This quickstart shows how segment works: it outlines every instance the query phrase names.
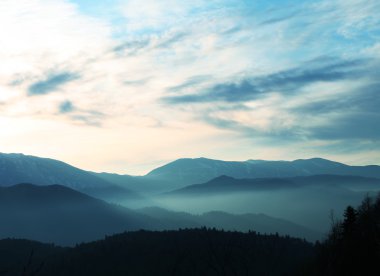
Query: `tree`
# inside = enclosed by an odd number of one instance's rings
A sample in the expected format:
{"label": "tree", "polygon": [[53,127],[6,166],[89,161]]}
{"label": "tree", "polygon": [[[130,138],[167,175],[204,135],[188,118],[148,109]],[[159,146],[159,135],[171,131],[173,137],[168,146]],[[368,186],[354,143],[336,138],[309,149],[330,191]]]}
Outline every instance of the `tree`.
{"label": "tree", "polygon": [[378,264],[380,263],[380,194],[375,201],[367,195],[363,200],[360,206],[356,209],[349,205],[345,210],[343,221],[339,222],[334,220],[328,237],[322,244],[317,247],[318,252],[316,275],[342,275],[346,276],[351,275],[380,275],[380,268]]}
{"label": "tree", "polygon": [[350,240],[353,239],[357,230],[357,212],[352,206],[348,206],[345,211],[344,214],[344,219],[341,225],[342,229],[342,233],[343,237],[342,238],[346,240]]}

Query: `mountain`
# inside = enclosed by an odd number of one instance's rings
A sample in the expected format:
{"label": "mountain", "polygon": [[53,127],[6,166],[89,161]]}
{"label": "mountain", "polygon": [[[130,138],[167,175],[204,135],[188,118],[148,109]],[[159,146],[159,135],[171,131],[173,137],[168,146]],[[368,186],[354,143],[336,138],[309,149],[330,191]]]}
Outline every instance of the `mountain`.
{"label": "mountain", "polygon": [[165,209],[156,207],[148,207],[137,210],[140,213],[147,215],[165,223],[165,225],[171,225],[176,227],[174,228],[190,228],[206,226],[206,227],[234,231],[248,232],[253,230],[262,233],[278,233],[281,235],[288,235],[293,237],[304,238],[310,241],[315,241],[322,238],[323,234],[286,220],[275,218],[262,214],[240,214],[236,215],[225,212],[217,211],[207,212],[200,215],[193,215],[189,213],[169,211]]}
{"label": "mountain", "polygon": [[0,187],[8,186],[21,183],[32,183],[40,185],[48,185],[59,184],[88,194],[99,198],[115,200],[122,199],[137,199],[142,197],[125,187],[122,187],[98,177],[89,172],[77,168],[60,161],[52,159],[25,155],[21,154],[8,154],[0,153]]}
{"label": "mountain", "polygon": [[205,195],[210,194],[214,195],[220,193],[227,193],[253,191],[260,191],[283,190],[302,188],[307,188],[319,186],[328,189],[341,189],[343,193],[347,189],[363,191],[380,190],[380,179],[356,176],[328,175],[317,175],[297,177],[260,178],[246,179],[238,179],[224,175],[201,184],[190,185],[180,189],[167,193],[170,195]]}
{"label": "mountain", "polygon": [[19,184],[9,187],[0,187],[0,237],[5,238],[9,237],[24,238],[52,243],[64,244],[64,245],[99,239],[107,235],[128,230],[147,229],[160,228],[160,223],[154,219],[125,208],[107,203],[61,185],[40,186],[29,184]]}
{"label": "mountain", "polygon": [[222,175],[238,178],[264,178],[306,176],[326,174],[343,175],[351,175],[380,178],[380,166],[373,165],[369,166],[351,166],[321,158],[301,159],[293,161],[266,161],[262,160],[232,161],[227,161],[215,160],[204,158],[197,158],[193,159],[187,158],[183,158],[172,162],[153,170],[146,175],[143,179],[153,179],[177,184],[177,188],[191,184],[202,183]]}

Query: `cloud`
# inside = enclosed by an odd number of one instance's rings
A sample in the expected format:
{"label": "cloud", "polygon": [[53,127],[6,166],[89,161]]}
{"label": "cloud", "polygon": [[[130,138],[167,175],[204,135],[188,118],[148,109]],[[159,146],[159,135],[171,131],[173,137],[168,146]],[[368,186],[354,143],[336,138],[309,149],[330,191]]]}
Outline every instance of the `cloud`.
{"label": "cloud", "polygon": [[300,12],[296,11],[290,14],[280,16],[267,19],[261,22],[261,25],[267,25],[274,24],[289,20],[295,18],[299,15],[300,15]]}
{"label": "cloud", "polygon": [[39,81],[29,86],[28,91],[28,95],[30,96],[47,94],[55,91],[67,83],[77,79],[79,78],[79,75],[78,75],[74,73],[66,72],[62,72],[64,73],[58,73],[49,75],[45,80]]}
{"label": "cloud", "polygon": [[343,95],[338,95],[329,99],[315,102],[299,106],[293,110],[288,111],[294,112],[300,116],[304,116],[305,120],[312,121],[317,116],[325,119],[316,126],[304,126],[308,133],[309,139],[336,140],[357,140],[380,141],[380,130],[377,126],[380,119],[380,110],[379,112],[380,100],[379,96],[380,90],[380,83],[377,81],[368,85],[360,86],[355,89],[350,89]]}
{"label": "cloud", "polygon": [[212,75],[201,75],[197,76],[194,76],[188,79],[184,82],[179,85],[174,86],[167,88],[167,91],[170,92],[179,92],[183,90],[188,88],[193,89],[202,83],[203,83],[207,81],[212,80]]}
{"label": "cloud", "polygon": [[85,114],[78,114],[70,116],[70,119],[74,121],[74,122],[78,122],[87,126],[96,127],[101,127],[102,125],[101,120],[102,122],[103,116],[103,114],[95,113],[89,113]]}
{"label": "cloud", "polygon": [[212,1],[194,0],[190,2],[186,2],[177,0],[163,0],[159,1],[153,0],[145,0],[143,6],[139,0],[129,0],[121,3],[121,11],[125,18],[128,32],[141,32],[143,33],[155,31],[161,31],[166,30],[178,24],[184,24],[190,16],[197,16],[204,11],[210,10],[211,9],[226,2],[218,0]]}
{"label": "cloud", "polygon": [[[202,112],[198,110],[199,117],[209,124],[217,127],[239,133],[244,137],[260,142],[263,147],[270,145],[296,146],[302,144],[306,149],[308,144],[317,152],[348,154],[357,154],[361,152],[372,151],[377,148],[380,142],[380,130],[377,126],[380,119],[380,114],[378,106],[380,106],[379,90],[380,84],[373,74],[369,73],[365,84],[354,87],[344,86],[343,92],[327,94],[320,97],[310,94],[304,96],[284,95],[277,101],[272,102],[264,100],[259,100],[259,104],[253,107],[244,109],[234,109],[227,112],[221,112],[217,106],[207,108]],[[264,111],[269,112],[269,116],[264,115]],[[316,100],[311,102],[313,96]]]}
{"label": "cloud", "polygon": [[360,112],[352,113],[345,114],[337,118],[332,118],[331,122],[326,122],[323,126],[313,127],[308,130],[310,138],[326,140],[359,140],[380,141],[380,130],[378,126],[380,119],[380,112],[370,112],[364,113]]}
{"label": "cloud", "polygon": [[179,32],[181,33],[176,33],[173,35],[172,35],[155,46],[157,48],[163,48],[165,49],[172,46],[174,44],[181,41],[188,36],[188,34],[183,32]]}
{"label": "cloud", "polygon": [[71,122],[78,123],[88,126],[94,127],[100,127],[102,126],[102,122],[106,119],[106,115],[104,113],[94,110],[89,110],[83,109],[76,107],[70,100],[66,100],[62,102],[61,102],[58,107],[59,115],[67,115],[67,117]]}
{"label": "cloud", "polygon": [[190,34],[183,32],[173,32],[165,33],[163,35],[157,36],[144,37],[139,39],[127,41],[122,43],[118,45],[112,49],[117,55],[123,56],[136,56],[145,52],[145,54],[157,50],[162,50],[160,49],[166,50],[172,47],[177,43],[179,43],[186,39]]}
{"label": "cloud", "polygon": [[380,90],[380,82],[377,82],[366,85],[360,87],[355,89],[348,89],[344,95],[339,94],[325,99],[313,102],[309,102],[298,106],[289,111],[302,114],[307,114],[311,116],[326,115],[330,113],[336,113],[359,112],[367,113],[368,112],[377,112],[380,105],[380,100],[379,96]]}
{"label": "cloud", "polygon": [[318,59],[307,63],[302,66],[263,76],[247,78],[237,83],[224,83],[215,85],[205,91],[195,94],[165,97],[163,100],[167,103],[171,104],[192,103],[199,103],[220,101],[231,102],[241,102],[253,100],[270,92],[287,93],[295,93],[305,86],[320,82],[332,82],[339,81],[355,77],[363,77],[363,65],[367,64],[365,60],[358,60],[336,61],[332,63],[319,65],[322,60]]}
{"label": "cloud", "polygon": [[70,113],[74,111],[75,109],[75,108],[72,102],[67,100],[63,102],[59,105],[59,111],[61,114]]}
{"label": "cloud", "polygon": [[151,41],[149,39],[143,38],[145,39],[137,40],[133,40],[122,43],[118,45],[113,48],[113,51],[118,54],[118,53],[122,53],[127,51],[129,55],[136,55],[139,51],[149,46]]}

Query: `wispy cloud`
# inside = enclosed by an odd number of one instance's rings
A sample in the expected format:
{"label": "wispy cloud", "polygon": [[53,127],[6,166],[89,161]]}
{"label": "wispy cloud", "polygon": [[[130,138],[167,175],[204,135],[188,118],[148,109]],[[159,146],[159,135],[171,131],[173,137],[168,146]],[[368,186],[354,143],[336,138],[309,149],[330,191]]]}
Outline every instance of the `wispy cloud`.
{"label": "wispy cloud", "polygon": [[61,103],[60,103],[59,107],[59,111],[61,114],[70,113],[74,111],[75,109],[75,108],[72,102],[67,100],[65,101]]}
{"label": "wispy cloud", "polygon": [[167,88],[168,92],[174,92],[172,93],[178,92],[176,93],[181,92],[186,89],[189,89],[194,90],[194,88],[198,87],[199,84],[212,80],[212,75],[201,75],[197,76],[194,76],[188,79],[183,83]]}
{"label": "wispy cloud", "polygon": [[63,73],[51,74],[45,79],[41,81],[36,82],[29,86],[28,91],[28,95],[30,96],[47,94],[55,91],[65,84],[79,78],[78,74],[73,73],[65,72]]}
{"label": "wispy cloud", "polygon": [[228,83],[218,84],[204,91],[195,94],[165,97],[164,101],[171,104],[206,102],[222,101],[229,102],[241,102],[252,100],[271,92],[284,93],[295,93],[305,86],[320,82],[332,82],[361,77],[367,73],[364,66],[366,62],[365,60],[355,60],[332,62],[334,63],[321,64],[319,59],[312,62],[308,62],[300,67],[287,70],[259,77],[253,77],[234,83]]}
{"label": "wispy cloud", "polygon": [[78,122],[85,125],[95,127],[100,127],[102,126],[102,122],[104,118],[104,114],[97,112],[91,111],[89,112],[83,112],[76,114],[70,116],[70,119],[76,122]]}

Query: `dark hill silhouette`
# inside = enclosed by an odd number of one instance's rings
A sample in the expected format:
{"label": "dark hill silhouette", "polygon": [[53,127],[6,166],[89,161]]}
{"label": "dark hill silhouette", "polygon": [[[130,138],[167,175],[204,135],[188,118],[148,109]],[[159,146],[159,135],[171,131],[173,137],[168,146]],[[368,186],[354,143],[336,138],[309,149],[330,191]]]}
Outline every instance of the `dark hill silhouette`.
{"label": "dark hill silhouette", "polygon": [[149,217],[119,206],[113,205],[60,185],[38,186],[30,184],[20,184],[12,187],[0,187],[0,219],[1,223],[0,232],[0,237],[12,237],[25,238],[47,242],[52,242],[60,244],[74,244],[78,242],[89,241],[102,238],[106,234],[118,233],[126,230],[130,230],[160,228],[159,222]]}
{"label": "dark hill silhouette", "polygon": [[[28,267],[34,268],[43,262],[42,268],[37,275],[41,276],[50,275],[74,276],[79,275],[111,275],[115,276],[128,275],[208,275],[299,275],[300,267],[314,258],[314,248],[310,243],[297,239],[275,235],[260,235],[254,232],[246,233],[218,231],[210,229],[185,229],[187,230],[155,232],[142,231],[119,234],[94,242],[79,245],[74,248],[55,248],[50,245],[32,244],[28,241],[6,240],[0,241],[0,270],[9,270],[8,275],[22,275],[23,267],[28,260],[31,245],[36,246],[35,252],[36,257],[31,259],[31,263]],[[13,264],[19,262],[19,267]],[[24,261],[20,256],[25,257]],[[12,250],[17,247],[17,251]]]}

